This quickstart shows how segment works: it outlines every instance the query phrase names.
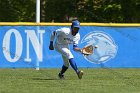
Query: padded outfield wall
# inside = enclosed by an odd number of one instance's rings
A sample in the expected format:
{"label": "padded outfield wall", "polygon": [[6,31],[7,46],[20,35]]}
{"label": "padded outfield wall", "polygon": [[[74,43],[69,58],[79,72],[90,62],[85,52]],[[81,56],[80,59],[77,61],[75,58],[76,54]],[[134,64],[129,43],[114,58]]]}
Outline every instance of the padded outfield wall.
{"label": "padded outfield wall", "polygon": [[[72,50],[72,45],[70,45],[70,48],[74,55],[78,67],[88,67],[99,68],[103,66],[107,67],[116,68],[139,68],[140,66],[140,24],[120,24],[98,23],[81,23],[81,27],[79,33],[80,31],[81,38],[79,42],[79,47],[81,48],[88,45],[96,45],[99,47],[95,49],[94,50],[94,54],[87,56],[83,55]],[[37,62],[39,62],[39,67],[42,68],[59,68],[62,66],[63,62],[61,56],[58,52],[54,51],[50,51],[48,48],[50,40],[50,36],[51,32],[62,27],[70,27],[70,23],[42,23],[38,24],[34,23],[0,23],[0,68],[33,68],[37,66]]]}

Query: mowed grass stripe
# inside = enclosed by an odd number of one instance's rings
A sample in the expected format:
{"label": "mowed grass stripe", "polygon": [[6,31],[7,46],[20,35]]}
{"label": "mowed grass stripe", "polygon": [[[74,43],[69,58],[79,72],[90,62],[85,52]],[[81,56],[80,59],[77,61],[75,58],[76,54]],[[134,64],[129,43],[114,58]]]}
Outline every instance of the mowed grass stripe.
{"label": "mowed grass stripe", "polygon": [[84,72],[84,75],[82,80],[78,80],[77,76],[73,70],[71,69],[68,70],[65,75],[66,80],[62,80],[58,79],[57,75],[60,69],[41,69],[38,71],[37,71],[33,69],[0,69],[0,93],[30,93],[28,92],[35,93],[81,93],[140,93],[140,88],[139,90],[140,84],[140,69],[126,69],[128,68],[122,69],[103,69],[99,68],[94,69],[90,68],[91,69],[81,68]]}

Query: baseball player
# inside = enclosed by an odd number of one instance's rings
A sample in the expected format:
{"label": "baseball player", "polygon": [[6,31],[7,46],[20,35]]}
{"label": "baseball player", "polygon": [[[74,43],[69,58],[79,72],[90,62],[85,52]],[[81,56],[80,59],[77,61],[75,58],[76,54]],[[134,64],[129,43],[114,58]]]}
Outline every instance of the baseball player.
{"label": "baseball player", "polygon": [[[81,50],[82,49],[78,48],[78,42],[80,39],[79,28],[80,30],[80,22],[78,20],[74,20],[72,23],[72,24],[70,28],[66,28],[66,27],[58,29],[55,31],[53,31],[51,35],[49,48],[50,50],[54,50],[55,47],[55,50],[59,52],[62,56],[64,63],[60,72],[58,75],[60,79],[64,79],[64,74],[68,68],[69,67],[69,63],[70,64],[72,68],[73,68],[77,75],[79,79],[82,79],[83,73],[83,71],[79,71],[76,64],[74,57],[69,48],[69,44],[73,44],[73,48],[76,52],[77,51],[81,52]],[[54,39],[56,36],[56,40],[54,44],[53,46]]]}

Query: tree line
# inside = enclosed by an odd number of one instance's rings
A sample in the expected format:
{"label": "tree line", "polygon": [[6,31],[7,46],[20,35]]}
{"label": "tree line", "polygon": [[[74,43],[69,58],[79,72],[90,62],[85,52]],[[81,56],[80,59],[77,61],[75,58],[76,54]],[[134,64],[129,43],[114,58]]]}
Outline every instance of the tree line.
{"label": "tree line", "polygon": [[[92,22],[118,23],[139,23],[140,21],[140,0],[41,0],[41,22],[69,22],[74,19],[78,19],[82,22]],[[36,18],[36,0],[0,0],[0,22],[35,22]]]}

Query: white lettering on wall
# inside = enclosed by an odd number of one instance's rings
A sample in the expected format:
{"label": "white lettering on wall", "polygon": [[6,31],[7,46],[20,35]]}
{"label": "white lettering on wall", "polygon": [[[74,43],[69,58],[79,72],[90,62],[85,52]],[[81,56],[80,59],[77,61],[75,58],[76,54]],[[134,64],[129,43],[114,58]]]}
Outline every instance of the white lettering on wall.
{"label": "white lettering on wall", "polygon": [[[15,29],[11,29],[7,31],[4,37],[3,42],[3,50],[4,48],[3,52],[6,59],[10,62],[15,62],[20,59],[20,57],[22,53],[23,43],[22,42],[22,38],[19,32],[17,32],[19,31]],[[10,48],[10,40],[12,32],[15,36],[15,40],[16,42],[15,49],[15,53],[9,52],[11,51]],[[11,55],[15,57],[11,58]],[[13,45],[12,47],[14,47]]]}
{"label": "white lettering on wall", "polygon": [[[45,31],[43,30],[38,30],[38,32],[39,36],[36,35],[35,30],[25,30],[25,32],[27,35],[27,43],[26,41],[27,45],[26,43],[27,47],[26,45],[27,49],[25,61],[29,61],[28,62],[32,61],[30,57],[30,49],[29,42],[30,40],[32,44],[36,54],[39,61],[42,61],[43,57],[43,39],[42,41],[43,37],[43,33],[45,33]],[[40,39],[37,38],[40,37]]]}
{"label": "white lettering on wall", "polygon": [[[18,30],[14,29],[11,29],[7,31],[4,37],[3,42],[3,53],[7,61],[11,62],[15,62],[19,60],[24,59],[23,61],[31,62],[33,60],[30,57],[31,53],[30,52],[30,41],[32,45],[36,55],[37,55],[37,59],[38,61],[42,61],[43,59],[43,35],[45,32],[45,30],[38,30],[37,32],[34,30],[25,30],[26,38],[27,36],[26,41],[26,49],[25,47],[26,51],[25,51],[26,56],[25,58],[21,57],[23,48],[23,42],[22,37]],[[12,46],[14,49],[15,47],[15,52],[11,52],[10,48]],[[10,42],[12,39],[12,41],[15,40],[15,45]],[[13,36],[14,34],[15,38],[11,37],[12,34]],[[9,45],[11,44],[11,46]]]}

